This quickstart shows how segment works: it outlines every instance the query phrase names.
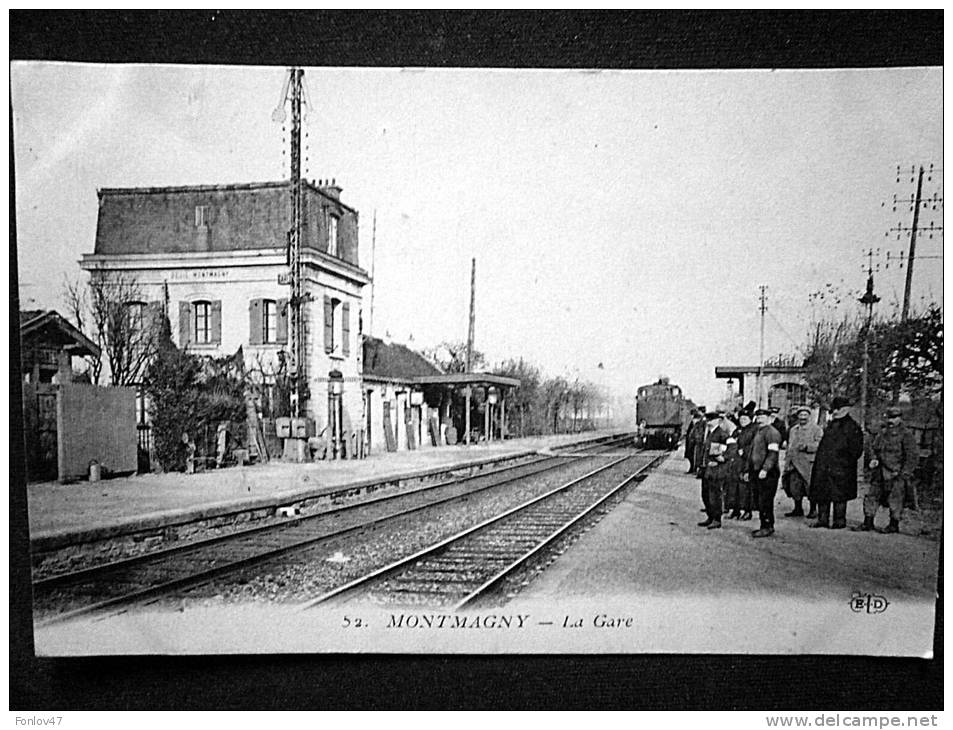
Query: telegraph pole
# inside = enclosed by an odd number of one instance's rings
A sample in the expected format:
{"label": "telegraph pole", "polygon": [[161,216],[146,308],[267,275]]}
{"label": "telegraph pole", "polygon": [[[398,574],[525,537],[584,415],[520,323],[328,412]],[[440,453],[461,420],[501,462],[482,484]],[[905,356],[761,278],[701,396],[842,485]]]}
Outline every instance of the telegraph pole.
{"label": "telegraph pole", "polygon": [[475,258],[473,258],[471,264],[471,292],[469,316],[469,324],[466,357],[466,371],[470,372],[472,365],[472,354],[475,332]]}
{"label": "telegraph pole", "polygon": [[916,195],[914,206],[913,217],[908,258],[908,265],[906,275],[903,306],[901,317],[901,321],[905,322],[908,318],[915,253],[916,237],[921,201],[922,187],[924,172],[924,168],[920,166],[919,171]]}
{"label": "telegraph pole", "polygon": [[[911,194],[909,199],[898,199],[897,194],[893,196],[892,210],[896,213],[898,205],[908,203],[913,214],[912,224],[908,227],[900,223],[886,231],[887,238],[896,233],[898,242],[903,234],[910,232],[910,242],[905,263],[903,254],[896,255],[887,252],[887,269],[891,260],[899,260],[901,270],[906,262],[905,290],[900,321],[908,320],[911,301],[914,260],[924,258],[942,259],[942,256],[916,256],[916,245],[918,233],[928,233],[931,240],[935,234],[942,235],[943,227],[935,225],[932,220],[928,227],[920,223],[921,208],[932,208],[933,211],[942,211],[943,198],[935,192],[932,197],[923,198],[924,175],[929,183],[933,181],[933,176],[939,171],[931,164],[926,171],[922,165],[918,170],[911,166],[910,175],[910,182],[917,181],[916,195]],[[898,165],[897,172],[897,184],[901,179],[901,171]]]}
{"label": "telegraph pole", "polygon": [[372,337],[373,333],[372,329],[374,310],[374,297],[376,285],[375,278],[375,262],[376,240],[376,208],[373,214],[371,258],[371,274],[370,297],[370,305],[368,327],[368,335]]}
{"label": "telegraph pole", "polygon": [[766,291],[767,287],[761,284],[760,289],[760,348],[759,361],[758,384],[758,395],[757,400],[759,408],[763,407],[763,386],[764,364],[765,317],[766,307]]}
{"label": "telegraph pole", "polygon": [[[465,372],[470,373],[472,366],[472,355],[475,331],[475,258],[472,258],[471,265],[471,291],[468,334],[466,354],[466,368]],[[465,407],[466,411],[465,420],[466,433],[465,438],[465,444],[470,445],[470,432],[471,428],[470,419],[471,398],[472,388],[468,383],[465,388]]]}

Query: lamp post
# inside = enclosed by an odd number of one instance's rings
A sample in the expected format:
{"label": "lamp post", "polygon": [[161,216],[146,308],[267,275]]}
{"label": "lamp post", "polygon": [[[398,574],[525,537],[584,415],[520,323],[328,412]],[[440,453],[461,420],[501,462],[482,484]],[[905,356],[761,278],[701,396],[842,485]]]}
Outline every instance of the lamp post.
{"label": "lamp post", "polygon": [[869,256],[867,285],[865,294],[858,301],[865,306],[867,314],[864,328],[863,341],[862,370],[861,397],[861,429],[866,432],[869,353],[869,334],[872,317],[872,306],[881,299],[874,294],[873,286],[872,249],[867,256]]}
{"label": "lamp post", "polygon": [[337,370],[329,371],[329,425],[331,429],[332,449],[332,455],[335,460],[339,459],[342,447],[341,438],[341,398],[343,390],[343,376],[341,372]]}

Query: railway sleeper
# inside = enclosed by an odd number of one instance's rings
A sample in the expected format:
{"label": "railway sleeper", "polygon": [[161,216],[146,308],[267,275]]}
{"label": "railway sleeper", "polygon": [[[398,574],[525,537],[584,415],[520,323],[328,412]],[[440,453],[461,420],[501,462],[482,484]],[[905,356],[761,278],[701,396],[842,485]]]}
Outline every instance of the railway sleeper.
{"label": "railway sleeper", "polygon": [[486,578],[484,572],[477,573],[469,572],[465,574],[442,572],[420,571],[414,571],[407,574],[396,576],[389,579],[389,583],[395,583],[399,585],[414,584],[437,584],[441,585],[448,584],[478,584]]}
{"label": "railway sleeper", "polygon": [[[421,594],[438,595],[464,595],[470,591],[469,587],[476,588],[479,584],[475,582],[467,584],[468,588],[462,588],[461,584],[453,583],[440,583],[417,581],[407,581],[407,582],[395,585],[389,583],[383,586],[387,593],[412,594],[421,595]],[[380,590],[373,593],[379,594]]]}
{"label": "railway sleeper", "polygon": [[467,570],[468,571],[431,569],[428,565],[427,569],[414,570],[412,575],[421,577],[422,579],[437,580],[458,580],[463,581],[478,580],[484,575],[485,571]]}

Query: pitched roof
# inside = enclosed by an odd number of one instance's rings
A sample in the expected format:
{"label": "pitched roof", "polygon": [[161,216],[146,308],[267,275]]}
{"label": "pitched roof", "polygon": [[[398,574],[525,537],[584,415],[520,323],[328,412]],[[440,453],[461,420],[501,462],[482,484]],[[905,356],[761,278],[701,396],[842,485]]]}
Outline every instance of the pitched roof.
{"label": "pitched roof", "polygon": [[73,325],[54,310],[20,310],[20,331],[21,341],[31,338],[44,341],[42,343],[63,346],[70,346],[72,354],[79,355],[91,355],[96,356],[100,354],[100,348]]}
{"label": "pitched roof", "polygon": [[379,339],[367,336],[364,341],[363,349],[364,375],[366,376],[409,381],[419,376],[439,375],[440,371],[420,354],[403,345],[395,343],[386,343]]}

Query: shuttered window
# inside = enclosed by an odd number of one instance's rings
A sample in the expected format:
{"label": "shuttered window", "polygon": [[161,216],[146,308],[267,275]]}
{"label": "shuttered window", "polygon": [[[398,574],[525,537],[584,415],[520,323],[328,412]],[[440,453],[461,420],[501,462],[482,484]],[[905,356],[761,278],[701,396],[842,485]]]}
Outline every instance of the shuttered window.
{"label": "shuttered window", "polygon": [[211,301],[204,300],[191,303],[182,301],[179,305],[179,334],[180,346],[184,346],[190,343],[197,344],[210,344],[217,345],[221,344],[222,312],[220,300]]}
{"label": "shuttered window", "polygon": [[252,299],[249,304],[249,321],[250,325],[249,340],[250,345],[275,344],[285,344],[288,340],[288,299],[275,300],[269,299]]}
{"label": "shuttered window", "polygon": [[324,300],[324,344],[326,353],[346,357],[350,355],[350,303],[325,295]]}
{"label": "shuttered window", "polygon": [[324,348],[326,353],[330,354],[334,349],[335,345],[334,340],[333,317],[333,307],[331,297],[324,295]]}

